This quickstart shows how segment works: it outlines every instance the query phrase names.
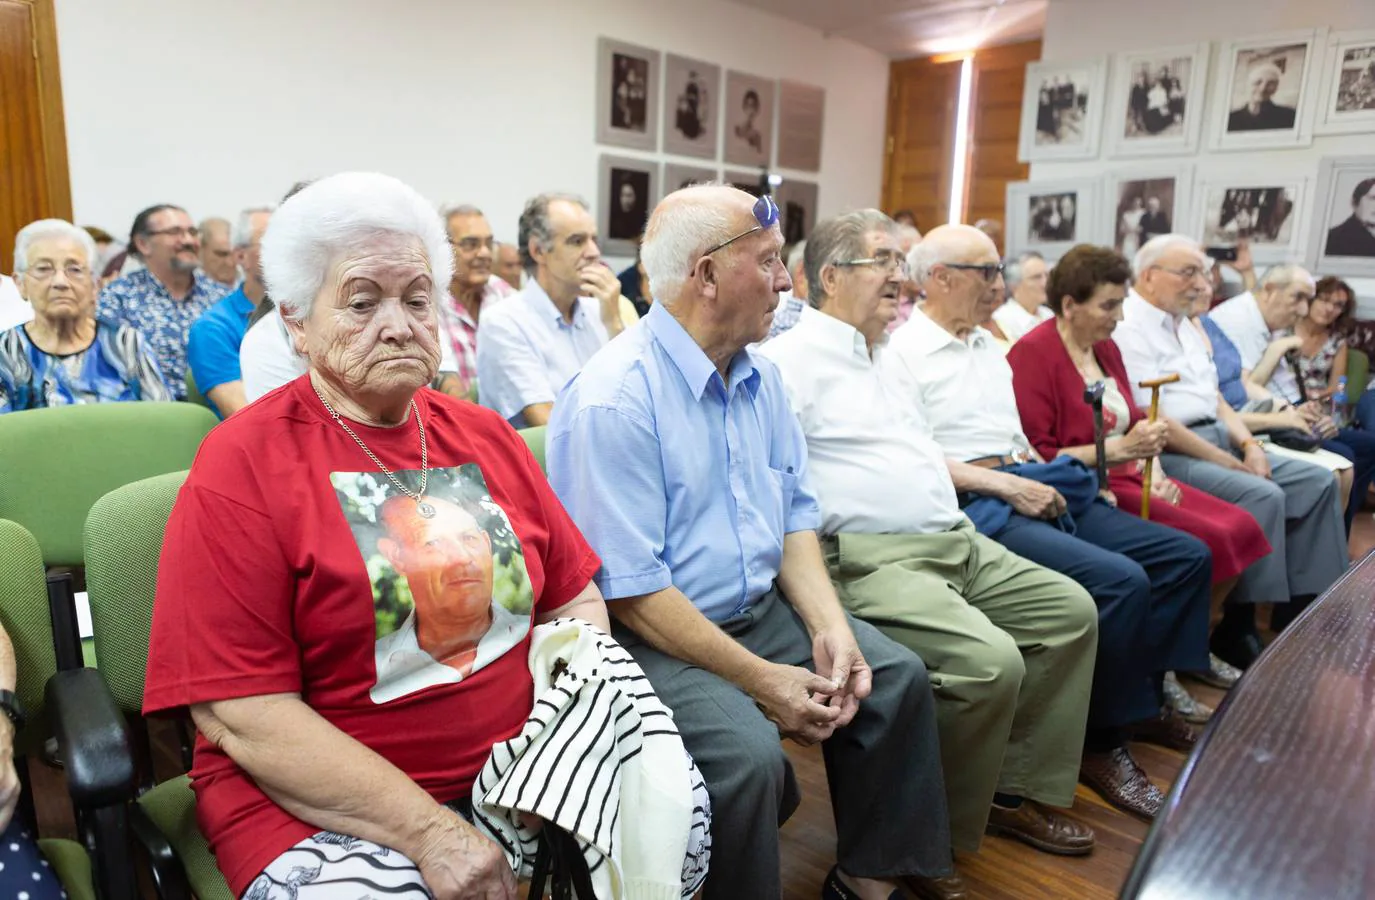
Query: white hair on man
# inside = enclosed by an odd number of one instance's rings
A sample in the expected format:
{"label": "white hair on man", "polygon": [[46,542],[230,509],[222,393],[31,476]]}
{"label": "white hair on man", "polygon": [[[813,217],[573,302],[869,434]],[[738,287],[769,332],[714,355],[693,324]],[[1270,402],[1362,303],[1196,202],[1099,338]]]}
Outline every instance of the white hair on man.
{"label": "white hair on man", "polygon": [[1199,258],[1199,264],[1210,269],[1210,261],[1197,240],[1182,234],[1166,234],[1153,237],[1139,248],[1133,259],[1133,277],[1138,280],[1149,270],[1155,267],[1161,258],[1173,250],[1182,249],[1190,251]]}
{"label": "white hair on man", "polygon": [[744,192],[721,183],[711,183],[690,186],[671,193],[656,206],[648,221],[640,255],[650,282],[651,297],[666,307],[671,306],[680,293],[696,260],[705,250],[732,237],[731,229],[739,224],[722,201],[723,196],[732,192],[748,197]]}
{"label": "white hair on man", "polygon": [[910,280],[919,285],[924,284],[930,277],[933,269],[938,264],[958,261],[945,258],[951,253],[967,255],[971,247],[982,245],[991,248],[996,254],[996,246],[988,236],[971,225],[961,224],[951,224],[937,227],[928,232],[919,243],[908,252],[907,261]]}
{"label": "white hair on man", "polygon": [[262,206],[244,209],[239,215],[232,230],[231,249],[236,250],[241,250],[251,245],[253,240],[253,221],[255,216],[262,214],[271,214],[275,209],[270,206]]}
{"label": "white hair on man", "polygon": [[[15,275],[22,275],[28,267],[28,257],[30,246],[37,240],[66,239],[76,242],[85,251],[87,268],[93,267],[97,259],[97,251],[94,239],[84,230],[65,220],[52,218],[33,221],[17,232],[14,252]],[[93,277],[99,274],[93,271]]]}
{"label": "white hair on man", "polygon": [[1284,288],[1296,282],[1304,282],[1311,286],[1315,285],[1315,280],[1312,274],[1302,265],[1294,263],[1282,263],[1273,265],[1266,270],[1258,282],[1260,288],[1267,290]]}
{"label": "white hair on man", "polygon": [[807,240],[805,239],[796,243],[791,249],[787,258],[787,268],[790,278],[796,279],[796,273],[804,264],[804,257],[807,244]]}
{"label": "white hair on man", "polygon": [[262,267],[268,291],[284,317],[299,321],[306,318],[336,259],[351,248],[369,245],[381,234],[417,237],[423,246],[436,292],[451,281],[453,262],[444,225],[432,204],[402,181],[380,173],[348,172],[317,180],[286,200],[274,215],[261,241]]}
{"label": "white hair on man", "polygon": [[1004,280],[1007,292],[1012,293],[1023,279],[1025,264],[1031,260],[1045,261],[1042,253],[1032,250],[1022,252],[1006,262],[1004,270]]}

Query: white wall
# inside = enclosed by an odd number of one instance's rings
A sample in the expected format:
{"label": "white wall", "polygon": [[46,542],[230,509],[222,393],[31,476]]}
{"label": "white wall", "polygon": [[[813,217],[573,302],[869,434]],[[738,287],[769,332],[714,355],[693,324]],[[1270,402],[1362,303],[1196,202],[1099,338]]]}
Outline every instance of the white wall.
{"label": "white wall", "polygon": [[[1211,41],[1213,45],[1212,69],[1216,73],[1220,42],[1271,32],[1327,26],[1334,30],[1375,28],[1375,0],[1149,0],[1050,0],[1043,42],[1042,60],[1061,63],[1127,51]],[[1195,176],[1224,174],[1244,167],[1246,171],[1277,169],[1310,177],[1310,191],[1316,189],[1318,162],[1324,156],[1368,154],[1375,152],[1375,138],[1371,135],[1316,136],[1311,147],[1299,149],[1211,153],[1207,147],[1216,114],[1210,80],[1199,154],[1195,159],[1168,157],[1156,159],[1042,163],[1032,165],[1032,178],[1082,177],[1114,169],[1182,161],[1195,163]],[[1375,318],[1375,279],[1348,279],[1360,296],[1362,316]],[[1303,247],[1307,253],[1307,231]]]}
{"label": "white wall", "polygon": [[295,180],[351,169],[375,169],[397,176],[437,202],[473,202],[485,209],[500,240],[514,241],[519,210],[529,196],[541,190],[569,190],[595,201],[599,147],[594,143],[596,44],[599,34],[707,60],[755,74],[816,84],[827,89],[821,174],[796,177],[819,182],[819,215],[879,203],[889,60],[872,50],[724,0],[500,0],[236,0],[230,4],[191,0],[56,0],[59,42],[75,219],[125,235],[136,211],[157,201],[183,204],[194,217],[235,214],[242,207],[276,201]]}

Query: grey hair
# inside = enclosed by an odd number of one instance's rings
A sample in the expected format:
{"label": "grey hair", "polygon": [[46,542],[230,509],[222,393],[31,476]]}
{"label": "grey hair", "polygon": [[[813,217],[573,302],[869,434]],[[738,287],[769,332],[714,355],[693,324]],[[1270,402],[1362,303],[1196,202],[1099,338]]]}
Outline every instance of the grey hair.
{"label": "grey hair", "polygon": [[[650,282],[650,292],[655,301],[668,308],[676,301],[696,259],[708,248],[729,238],[736,221],[724,204],[713,198],[719,197],[719,191],[731,187],[720,182],[695,185],[673,192],[656,206],[648,221],[640,252],[640,258]],[[665,209],[671,198],[673,207]]]}
{"label": "grey hair", "polygon": [[446,204],[440,208],[440,213],[447,225],[448,221],[455,217],[462,216],[485,216],[482,210],[473,204],[462,203],[460,204]]}
{"label": "grey hair", "polygon": [[232,229],[231,223],[226,219],[219,217],[208,217],[200,222],[197,227],[202,237],[204,237],[211,231],[223,231],[227,238],[230,236]]}
{"label": "grey hair", "polygon": [[453,261],[443,223],[431,203],[409,186],[392,177],[376,173],[347,172],[315,181],[285,201],[274,215],[261,242],[263,274],[268,291],[284,317],[298,321],[308,316],[314,301],[324,285],[333,264],[351,249],[369,246],[379,235],[412,236],[422,241],[435,291],[441,291],[451,281]]}
{"label": "grey hair", "polygon": [[[52,218],[33,221],[20,229],[15,238],[14,259],[15,275],[21,275],[28,267],[28,253],[33,242],[45,239],[66,239],[78,243],[86,254],[88,267],[94,267],[97,260],[97,251],[94,239],[84,230],[65,220]],[[92,271],[93,276],[98,277],[99,273]]]}
{"label": "grey hair", "polygon": [[1282,288],[1299,281],[1316,282],[1314,277],[1304,266],[1294,263],[1282,263],[1270,266],[1258,282],[1258,286],[1263,289]]}
{"label": "grey hair", "polygon": [[518,224],[518,246],[522,267],[527,274],[534,275],[536,271],[536,263],[529,250],[529,241],[534,238],[541,250],[547,252],[552,246],[552,228],[549,217],[549,205],[555,201],[565,201],[578,206],[585,210],[590,209],[586,201],[578,195],[568,193],[547,192],[536,195],[527,202],[520,216]]}
{"label": "grey hair", "polygon": [[912,247],[922,239],[922,233],[914,226],[903,224],[898,225],[897,237],[900,245],[904,242],[909,242]]}
{"label": "grey hair", "polygon": [[1206,259],[1198,241],[1185,235],[1175,233],[1155,236],[1139,248],[1133,260],[1133,275],[1136,280],[1141,279],[1147,271],[1154,267],[1164,255],[1172,250],[1182,248],[1190,250],[1202,259]]}
{"label": "grey hair", "polygon": [[271,205],[244,209],[240,213],[233,229],[231,240],[231,248],[235,250],[243,249],[251,245],[253,241],[253,220],[256,215],[263,214],[270,214],[275,210]]}
{"label": "grey hair", "polygon": [[804,239],[796,243],[791,249],[787,258],[787,268],[790,278],[796,272],[799,266],[805,265],[804,260],[804,256],[807,244],[807,240]]}
{"label": "grey hair", "polygon": [[805,269],[808,282],[808,299],[812,306],[820,307],[827,298],[820,275],[823,269],[839,261],[860,258],[866,254],[865,239],[870,232],[880,231],[896,239],[899,233],[896,222],[877,209],[862,209],[836,216],[817,224],[810,234],[805,254]]}
{"label": "grey hair", "polygon": [[1004,279],[1006,290],[1009,294],[1014,290],[1023,278],[1025,264],[1033,259],[1045,262],[1044,256],[1036,251],[1025,251],[1010,259],[1006,264],[1004,270]]}

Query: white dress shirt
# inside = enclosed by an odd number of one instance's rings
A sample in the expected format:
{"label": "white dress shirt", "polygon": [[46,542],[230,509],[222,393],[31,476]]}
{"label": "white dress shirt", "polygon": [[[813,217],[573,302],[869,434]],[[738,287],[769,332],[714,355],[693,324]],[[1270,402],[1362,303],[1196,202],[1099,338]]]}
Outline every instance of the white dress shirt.
{"label": "white dress shirt", "polygon": [[[296,352],[286,324],[277,307],[250,326],[240,346],[241,377],[247,402],[251,402],[300,376],[308,370],[308,360]],[[440,372],[456,372],[458,368],[446,324],[441,317],[439,324],[441,356]]]}
{"label": "white dress shirt", "polygon": [[467,677],[455,669],[437,661],[418,645],[414,609],[397,630],[378,639],[375,644],[376,682],[370,691],[370,698],[378,705],[436,685],[457,683],[474,674],[519,644],[530,629],[530,613],[514,614],[499,603],[492,602],[492,622],[488,630],[478,642],[474,662]]}
{"label": "white dress shirt", "polygon": [[1015,342],[1042,322],[1054,317],[1054,312],[1044,305],[1039,306],[1034,314],[1027,312],[1021,304],[1009,298],[1005,303],[993,312],[992,318],[1002,330],[1010,342]]}
{"label": "white dress shirt", "polygon": [[1124,319],[1116,327],[1112,338],[1121,351],[1136,403],[1144,412],[1149,409],[1151,390],[1139,387],[1139,383],[1178,373],[1181,381],[1163,386],[1160,395],[1160,413],[1185,425],[1192,425],[1216,419],[1220,397],[1217,372],[1203,336],[1186,318],[1178,318],[1150,304],[1133,289],[1128,294],[1123,307]]}
{"label": "white dress shirt", "polygon": [[917,534],[945,531],[964,520],[943,454],[915,402],[893,392],[880,375],[878,360],[885,350],[876,346],[872,360],[864,338],[853,326],[807,306],[794,327],[760,347],[758,353],[778,364],[791,405],[800,422],[807,444],[807,479],[822,509],[822,532]]}
{"label": "white dress shirt", "polygon": [[[1268,326],[1253,294],[1248,291],[1226,301],[1211,311],[1208,316],[1236,346],[1239,352],[1243,369],[1249,371],[1257,366],[1275,335]],[[1267,386],[1270,392],[1294,404],[1300,403],[1302,398],[1294,371],[1283,358],[1276,366]]]}
{"label": "white dress shirt", "polygon": [[578,373],[583,365],[610,339],[601,318],[599,301],[585,297],[576,298],[572,322],[568,323],[545,291],[532,278],[521,293],[511,296],[482,316],[477,331],[477,358],[479,403],[500,413],[516,428],[526,427],[523,409],[532,405],[554,402],[560,390]]}
{"label": "white dress shirt", "polygon": [[930,319],[922,310],[914,310],[909,321],[893,333],[881,369],[893,390],[918,401],[935,438],[947,457],[965,461],[986,457],[1029,454],[1032,449],[1023,432],[1012,384],[1012,370],[990,332],[977,326],[963,342]]}

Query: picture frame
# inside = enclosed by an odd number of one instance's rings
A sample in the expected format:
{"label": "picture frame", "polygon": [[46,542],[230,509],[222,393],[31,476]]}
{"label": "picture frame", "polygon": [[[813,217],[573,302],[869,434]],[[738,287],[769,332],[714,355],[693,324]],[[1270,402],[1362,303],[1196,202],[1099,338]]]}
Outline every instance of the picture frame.
{"label": "picture frame", "polygon": [[1375,155],[1326,157],[1321,160],[1314,194],[1313,219],[1309,227],[1310,239],[1308,258],[1315,274],[1375,278]]}
{"label": "picture frame", "polygon": [[778,113],[776,161],[779,168],[814,173],[820,172],[825,108],[825,88],[781,79],[778,89]]}
{"label": "picture frame", "polygon": [[819,186],[816,182],[786,178],[775,188],[773,195],[780,211],[780,225],[785,245],[790,246],[806,238],[815,226],[819,193]]}
{"label": "picture frame", "polygon": [[1295,174],[1286,168],[1244,173],[1235,172],[1200,174],[1195,181],[1192,227],[1183,232],[1200,237],[1202,245],[1233,245],[1243,236],[1250,241],[1252,258],[1259,266],[1300,260],[1307,249],[1306,235],[1310,186],[1308,176]]}
{"label": "picture frame", "polygon": [[[1080,178],[1037,181],[1010,182],[1007,186],[1006,233],[1006,256],[1013,257],[1022,252],[1032,250],[1039,252],[1052,263],[1074,246],[1081,243],[1104,243],[1100,202],[1103,180],[1094,178]],[[1066,207],[1066,197],[1071,203]]]}
{"label": "picture frame", "polygon": [[1101,207],[1104,217],[1099,230],[1107,243],[1131,261],[1139,247],[1151,238],[1162,234],[1175,233],[1177,229],[1187,223],[1194,210],[1192,197],[1194,172],[1192,164],[1157,163],[1125,167],[1108,172],[1104,177]]}
{"label": "picture frame", "polygon": [[1113,56],[1105,122],[1106,155],[1118,158],[1147,157],[1194,154],[1198,150],[1205,118],[1211,44],[1202,43],[1120,53]]}
{"label": "picture frame", "polygon": [[663,168],[662,194],[665,196],[690,184],[716,182],[720,180],[719,169],[682,163],[670,162],[665,162]]}
{"label": "picture frame", "polygon": [[596,143],[651,152],[658,151],[660,52],[602,36],[597,39],[597,58]]}
{"label": "picture frame", "polygon": [[776,106],[777,81],[732,70],[727,70],[722,130],[724,149],[723,157],[727,164],[769,167],[772,161],[774,136],[774,114]]}
{"label": "picture frame", "polygon": [[1315,135],[1375,133],[1375,29],[1331,32],[1328,36],[1319,107],[1314,127]]}
{"label": "picture frame", "polygon": [[1106,58],[1097,58],[1075,63],[1058,63],[1032,62],[1027,65],[1019,139],[1019,160],[1029,162],[1095,158],[1098,154],[1102,124],[1102,112],[1106,87]]}
{"label": "picture frame", "polygon": [[716,160],[719,154],[721,113],[722,107],[721,66],[668,52],[664,67],[663,148],[666,153]]}
{"label": "picture frame", "polygon": [[1322,54],[1325,50],[1326,28],[1319,28],[1256,35],[1222,43],[1215,67],[1210,149],[1218,151],[1307,147],[1312,143],[1314,114],[1317,106]]}
{"label": "picture frame", "polygon": [[658,201],[660,163],[654,160],[603,154],[599,162],[599,187],[597,204],[600,248],[605,256],[635,257],[639,239],[650,213]]}

